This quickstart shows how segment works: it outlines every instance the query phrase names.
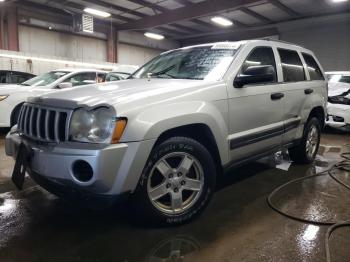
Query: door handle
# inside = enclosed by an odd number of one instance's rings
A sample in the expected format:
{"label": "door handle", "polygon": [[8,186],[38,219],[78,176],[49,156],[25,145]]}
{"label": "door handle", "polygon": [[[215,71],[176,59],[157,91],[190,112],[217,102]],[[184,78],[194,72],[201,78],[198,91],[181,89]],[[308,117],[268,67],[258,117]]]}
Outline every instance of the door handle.
{"label": "door handle", "polygon": [[271,100],[276,100],[280,99],[284,97],[284,94],[282,93],[275,93],[271,94]]}
{"label": "door handle", "polygon": [[306,95],[313,93],[314,90],[312,89],[305,89],[304,92]]}

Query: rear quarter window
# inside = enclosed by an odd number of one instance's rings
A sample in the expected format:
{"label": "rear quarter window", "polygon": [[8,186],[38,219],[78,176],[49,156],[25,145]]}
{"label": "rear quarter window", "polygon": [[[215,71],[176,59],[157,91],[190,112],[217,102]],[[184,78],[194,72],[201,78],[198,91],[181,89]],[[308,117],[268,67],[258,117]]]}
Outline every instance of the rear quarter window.
{"label": "rear quarter window", "polygon": [[308,71],[310,76],[310,80],[323,80],[325,79],[319,66],[316,61],[311,55],[303,53],[303,57],[307,66]]}

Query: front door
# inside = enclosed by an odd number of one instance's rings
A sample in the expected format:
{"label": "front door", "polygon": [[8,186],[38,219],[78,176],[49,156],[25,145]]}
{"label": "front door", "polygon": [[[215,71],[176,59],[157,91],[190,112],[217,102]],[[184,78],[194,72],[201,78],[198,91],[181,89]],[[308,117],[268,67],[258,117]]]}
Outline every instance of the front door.
{"label": "front door", "polygon": [[273,79],[267,82],[262,82],[250,83],[240,88],[228,87],[229,107],[229,128],[230,134],[228,138],[230,147],[230,157],[232,161],[238,161],[265,153],[270,150],[280,147],[282,140],[283,128],[283,120],[284,94],[278,89],[275,57],[273,49],[270,46],[254,47],[249,53],[243,63],[238,75],[244,73],[248,67],[273,66],[275,73]]}

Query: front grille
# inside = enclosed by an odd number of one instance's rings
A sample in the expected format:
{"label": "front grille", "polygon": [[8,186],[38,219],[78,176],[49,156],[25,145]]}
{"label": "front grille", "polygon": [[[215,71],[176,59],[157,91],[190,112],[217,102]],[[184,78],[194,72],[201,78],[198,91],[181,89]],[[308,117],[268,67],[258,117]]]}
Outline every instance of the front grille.
{"label": "front grille", "polygon": [[20,113],[18,123],[18,129],[21,134],[34,140],[45,142],[62,142],[68,140],[69,130],[69,123],[72,112],[71,110],[60,109],[58,108],[53,108],[35,104],[25,103],[22,107]]}

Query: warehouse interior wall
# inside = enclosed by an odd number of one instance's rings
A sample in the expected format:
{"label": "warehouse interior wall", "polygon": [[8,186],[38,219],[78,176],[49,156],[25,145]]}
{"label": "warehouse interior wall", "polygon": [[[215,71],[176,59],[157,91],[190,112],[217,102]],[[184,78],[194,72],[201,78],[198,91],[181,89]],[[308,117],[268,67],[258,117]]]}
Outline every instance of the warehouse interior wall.
{"label": "warehouse interior wall", "polygon": [[280,39],[286,41],[299,44],[313,51],[326,71],[346,71],[350,70],[350,19],[342,23],[338,23],[322,24],[322,26],[314,26],[299,28],[295,28],[291,30],[286,30],[280,29]]}
{"label": "warehouse interior wall", "polygon": [[[284,23],[277,25],[278,29],[279,39],[301,45],[313,51],[319,59],[325,70],[329,71],[336,70],[350,70],[350,52],[350,17],[343,15],[335,18],[319,19],[312,19],[309,21],[301,21]],[[88,61],[107,62],[107,39],[90,37],[61,32],[25,25],[19,25],[19,51],[33,54],[59,57],[76,60],[84,62]],[[118,34],[118,41],[117,62],[123,64],[138,65],[142,65],[163,51],[180,47],[179,43],[168,39],[162,41],[158,41],[146,39],[142,33],[125,31]]]}
{"label": "warehouse interior wall", "polygon": [[92,38],[70,34],[53,31],[32,27],[20,25],[19,28],[19,48],[21,52],[25,52],[43,55],[60,57],[72,59],[84,62],[85,61],[99,61],[104,62],[107,58],[107,48],[105,40]]}
{"label": "warehouse interior wall", "polygon": [[118,63],[124,64],[137,65],[141,66],[156,56],[160,54],[164,50],[150,48],[148,47],[142,47],[134,45],[129,44],[119,43],[118,46]]}
{"label": "warehouse interior wall", "polygon": [[140,66],[147,62],[164,51],[179,48],[180,46],[179,42],[167,39],[161,41],[153,40],[146,38],[142,33],[127,31],[122,31],[118,33],[118,41],[119,39],[118,48],[118,62],[124,64],[138,65]]}
{"label": "warehouse interior wall", "polygon": [[[39,55],[48,56],[60,57],[64,59],[74,60],[84,62],[107,62],[107,40],[71,34],[63,32],[53,31],[36,27],[24,25],[19,25],[19,50],[22,52]],[[142,33],[126,32],[121,32],[119,37],[120,41],[118,44],[118,63],[141,66],[142,65],[165,50],[176,48],[179,46],[175,41],[165,40],[167,41],[151,41],[145,38]]]}

